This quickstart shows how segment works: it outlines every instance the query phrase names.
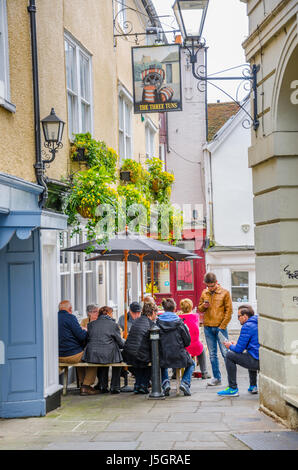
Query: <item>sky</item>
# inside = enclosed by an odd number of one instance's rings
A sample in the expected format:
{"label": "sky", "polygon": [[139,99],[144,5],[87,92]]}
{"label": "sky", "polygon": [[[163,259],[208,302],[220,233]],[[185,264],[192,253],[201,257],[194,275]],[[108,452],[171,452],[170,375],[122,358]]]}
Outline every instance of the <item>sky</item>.
{"label": "sky", "polygon": [[[208,48],[208,75],[233,67],[241,65],[246,63],[244,52],[242,44],[248,35],[248,18],[246,14],[246,5],[239,0],[210,0],[207,15],[203,32],[203,36],[206,40],[206,44]],[[165,30],[167,24],[177,26],[173,20],[174,17],[172,7],[174,0],[152,0],[159,16],[164,15],[171,15],[171,18],[160,18]],[[208,102],[225,101],[231,101],[228,97],[219,91],[211,85],[208,85]],[[235,98],[238,85],[244,82],[225,81],[215,82]],[[241,69],[236,69],[228,72],[224,75],[233,76],[242,75]],[[243,98],[247,92],[240,90],[240,97]],[[169,42],[173,40],[173,34],[168,37]]]}

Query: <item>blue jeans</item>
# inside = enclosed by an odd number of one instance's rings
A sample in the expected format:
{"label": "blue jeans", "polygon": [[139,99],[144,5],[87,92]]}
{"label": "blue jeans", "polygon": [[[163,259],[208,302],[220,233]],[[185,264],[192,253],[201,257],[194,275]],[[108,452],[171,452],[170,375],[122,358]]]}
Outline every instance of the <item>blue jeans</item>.
{"label": "blue jeans", "polygon": [[219,363],[217,353],[217,343],[219,344],[220,350],[224,360],[228,350],[221,343],[218,337],[219,330],[228,340],[228,333],[227,329],[222,330],[217,327],[211,327],[205,326],[204,329],[205,337],[210,357],[210,360],[212,368],[214,378],[221,380],[221,375],[219,367]]}
{"label": "blue jeans", "polygon": [[[183,378],[182,376],[181,382],[185,382],[186,384],[190,386],[192,377],[192,374],[195,368],[195,363],[196,362],[192,361],[192,364],[185,368],[184,371]],[[169,379],[168,373],[168,369],[166,368],[161,368],[161,374],[162,384],[166,381],[170,380]]]}

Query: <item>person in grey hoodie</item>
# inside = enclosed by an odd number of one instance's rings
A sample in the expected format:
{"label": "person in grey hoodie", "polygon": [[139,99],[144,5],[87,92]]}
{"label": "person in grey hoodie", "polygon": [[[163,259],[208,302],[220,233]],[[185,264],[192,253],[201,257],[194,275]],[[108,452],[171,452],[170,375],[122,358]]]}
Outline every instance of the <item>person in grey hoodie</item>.
{"label": "person in grey hoodie", "polygon": [[191,339],[188,327],[184,324],[183,320],[179,318],[179,316],[175,314],[176,304],[174,300],[170,298],[162,300],[164,312],[160,314],[156,322],[157,325],[160,329],[160,363],[162,379],[162,388],[166,396],[168,396],[170,392],[170,383],[168,375],[168,368],[176,369],[181,368],[185,369],[180,385],[180,389],[186,397],[191,395],[190,389],[192,374],[195,368],[195,363],[185,348],[190,345]]}

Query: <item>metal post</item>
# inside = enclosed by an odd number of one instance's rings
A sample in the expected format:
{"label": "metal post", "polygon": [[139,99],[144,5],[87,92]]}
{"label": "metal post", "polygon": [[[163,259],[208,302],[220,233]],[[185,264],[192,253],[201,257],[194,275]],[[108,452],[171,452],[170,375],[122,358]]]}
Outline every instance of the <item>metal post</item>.
{"label": "metal post", "polygon": [[150,330],[149,329],[150,335],[151,346],[152,358],[152,384],[151,393],[149,394],[149,398],[160,399],[165,399],[165,396],[161,388],[161,374],[160,370],[159,351],[159,340],[160,336],[159,335],[160,329],[154,324]]}

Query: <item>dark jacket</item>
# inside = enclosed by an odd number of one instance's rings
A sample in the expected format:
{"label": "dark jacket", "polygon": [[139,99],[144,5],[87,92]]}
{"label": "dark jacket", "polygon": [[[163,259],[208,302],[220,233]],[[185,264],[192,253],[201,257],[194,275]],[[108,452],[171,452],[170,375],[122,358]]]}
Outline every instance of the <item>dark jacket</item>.
{"label": "dark jacket", "polygon": [[[131,328],[134,323],[135,320],[131,317],[129,312],[127,312],[127,331],[129,332]],[[125,327],[125,315],[121,315],[118,321],[118,323],[122,330],[124,331]]]}
{"label": "dark jacket", "polygon": [[111,363],[117,363],[122,362],[122,356],[120,350],[123,348],[124,342],[121,337],[119,325],[115,321],[114,319],[106,315],[100,315],[97,320],[93,321],[88,324],[88,340],[84,355],[82,360],[86,362],[106,364]]}
{"label": "dark jacket", "polygon": [[188,328],[180,318],[175,313],[169,312],[165,312],[159,316],[156,323],[160,330],[160,366],[163,368],[183,368],[187,367],[193,363],[192,358],[186,350],[185,347],[189,346],[191,342],[190,334]]}
{"label": "dark jacket", "polygon": [[230,350],[238,353],[242,353],[245,349],[255,359],[259,360],[259,347],[260,347],[258,339],[258,316],[254,315],[247,320],[243,325],[236,345],[231,345]]}
{"label": "dark jacket", "polygon": [[75,315],[63,310],[58,311],[58,324],[59,346],[59,357],[63,357],[72,356],[82,352],[86,343],[87,332],[81,328],[77,319]]}
{"label": "dark jacket", "polygon": [[134,321],[132,325],[125,344],[122,355],[124,359],[127,363],[132,365],[136,367],[142,367],[146,366],[151,359],[150,354],[150,350],[149,329],[153,326],[154,322],[144,315],[142,315]]}

